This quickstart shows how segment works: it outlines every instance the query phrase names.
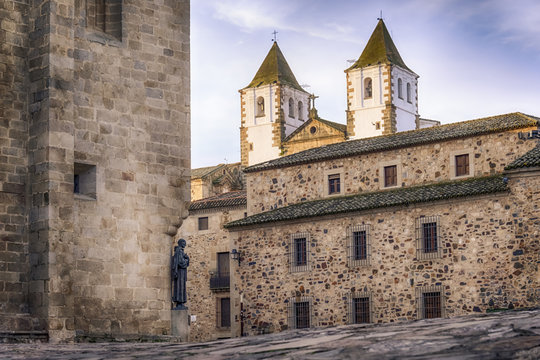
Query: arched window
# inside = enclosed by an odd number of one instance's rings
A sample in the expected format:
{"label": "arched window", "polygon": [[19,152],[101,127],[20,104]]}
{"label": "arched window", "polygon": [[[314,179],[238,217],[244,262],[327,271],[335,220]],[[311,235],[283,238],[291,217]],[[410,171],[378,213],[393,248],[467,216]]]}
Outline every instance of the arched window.
{"label": "arched window", "polygon": [[402,79],[400,78],[398,78],[398,97],[401,99],[403,99]]}
{"label": "arched window", "polygon": [[411,88],[410,83],[407,83],[407,101],[410,103],[412,103],[411,98]]}
{"label": "arched window", "polygon": [[303,104],[300,100],[298,103],[298,118],[299,120],[303,120]]}
{"label": "arched window", "polygon": [[372,79],[370,78],[366,78],[364,81],[364,99],[367,99],[372,98]]}
{"label": "arched window", "polygon": [[257,117],[261,117],[265,115],[265,110],[264,99],[263,97],[259,97],[257,98],[256,115]]}
{"label": "arched window", "polygon": [[293,117],[294,119],[294,102],[293,98],[289,98],[289,111],[288,113],[289,117]]}

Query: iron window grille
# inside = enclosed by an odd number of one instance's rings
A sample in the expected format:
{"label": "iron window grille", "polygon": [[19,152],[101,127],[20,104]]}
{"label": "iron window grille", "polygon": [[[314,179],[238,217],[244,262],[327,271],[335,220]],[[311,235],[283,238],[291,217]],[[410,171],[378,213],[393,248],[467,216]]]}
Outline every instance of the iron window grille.
{"label": "iron window grille", "polygon": [[416,228],[417,250],[417,259],[422,260],[438,258],[442,256],[441,236],[440,227],[440,220],[439,216],[429,216],[427,217],[421,217],[416,219]]}
{"label": "iron window grille", "polygon": [[445,317],[445,301],[444,290],[443,286],[429,286],[421,287],[417,288],[417,311],[418,319],[422,319],[437,318]]}
{"label": "iron window grille", "polygon": [[372,296],[371,292],[367,291],[357,292],[349,294],[348,299],[348,320],[349,324],[371,323],[373,318],[372,305]]}
{"label": "iron window grille", "polygon": [[470,170],[469,163],[469,154],[463,154],[461,155],[456,155],[455,158],[455,175],[456,177],[469,175]]}
{"label": "iron window grille", "polygon": [[231,327],[231,322],[230,301],[230,297],[224,297],[222,298],[216,298],[216,327],[224,329]]}
{"label": "iron window grille", "polygon": [[311,266],[310,261],[310,237],[308,233],[299,233],[291,235],[289,247],[289,264],[290,272],[298,272],[309,271]]}
{"label": "iron window grille", "polygon": [[340,185],[340,174],[330,174],[332,175],[328,175],[328,194],[330,195],[334,194],[338,194],[341,192]]}
{"label": "iron window grille", "polygon": [[293,297],[289,299],[288,307],[289,327],[292,329],[298,329],[307,328],[311,327],[312,323],[312,299],[309,297]]}
{"label": "iron window grille", "polygon": [[349,265],[350,267],[361,266],[365,266],[370,264],[371,253],[370,230],[370,225],[355,225],[357,226],[352,226],[347,229],[348,247],[348,253]]}

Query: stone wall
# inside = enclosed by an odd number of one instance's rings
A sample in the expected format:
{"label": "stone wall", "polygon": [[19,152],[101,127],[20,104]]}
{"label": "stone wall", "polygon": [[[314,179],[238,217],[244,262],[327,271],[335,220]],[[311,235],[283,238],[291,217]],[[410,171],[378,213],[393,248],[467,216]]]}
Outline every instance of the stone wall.
{"label": "stone wall", "polygon": [[[312,218],[301,221],[275,224],[242,229],[234,232],[233,246],[244,252],[245,261],[235,269],[235,298],[243,294],[246,332],[252,334],[268,331],[280,331],[288,328],[288,303],[291,298],[307,297],[312,299],[312,326],[329,326],[347,323],[348,297],[352,292],[364,291],[372,293],[372,322],[389,322],[417,319],[417,289],[424,286],[441,286],[444,297],[445,316],[453,316],[497,308],[538,306],[539,302],[537,265],[540,236],[538,213],[540,184],[537,171],[532,177],[511,176],[509,184],[512,192],[467,199],[435,202],[331,217]],[[429,260],[418,260],[415,222],[420,216],[440,216],[441,257]],[[348,226],[370,224],[371,257],[368,265],[352,267],[348,265]],[[290,273],[289,266],[290,237],[297,233],[309,233],[310,249],[309,253],[310,271]],[[240,314],[237,306],[234,314]]]}
{"label": "stone wall", "polygon": [[[183,224],[178,233],[178,238],[183,238],[187,241],[186,252],[190,257],[187,286],[188,292],[188,300],[187,304],[190,314],[196,316],[196,320],[191,322],[190,331],[190,341],[202,341],[231,336],[231,328],[219,328],[216,316],[217,302],[222,297],[230,297],[229,289],[217,291],[212,291],[209,286],[211,274],[216,272],[217,266],[217,252],[230,252],[232,248],[228,232],[223,228],[223,224],[244,217],[245,207],[236,207],[234,208],[222,208],[203,210],[192,212],[188,218],[184,220]],[[198,217],[208,217],[208,230],[198,230]],[[231,304],[239,300],[231,298]],[[235,262],[231,261],[231,268]]]}
{"label": "stone wall", "polygon": [[535,142],[518,140],[518,131],[509,131],[502,133],[498,133],[434,143],[343,158],[263,171],[247,173],[246,178],[248,201],[248,211],[250,215],[303,201],[319,199],[325,197],[327,186],[325,175],[333,171],[344,174],[341,180],[342,194],[346,195],[383,189],[381,176],[383,167],[392,164],[398,165],[398,186],[410,186],[449,180],[454,177],[452,156],[461,153],[469,153],[472,175],[477,176],[489,175],[502,172],[505,166],[535,146]]}
{"label": "stone wall", "polygon": [[[3,239],[21,231],[21,212],[29,216],[26,224],[29,246],[20,243],[16,255],[20,270],[20,287],[24,288],[25,261],[29,258],[30,266],[28,289],[30,311],[41,319],[53,340],[65,340],[80,336],[114,337],[152,335],[168,335],[170,328],[169,256],[173,237],[187,211],[189,192],[189,0],[160,3],[146,0],[111,1],[115,8],[107,7],[107,14],[123,31],[104,32],[93,25],[86,1],[70,0],[55,0],[26,4],[16,1],[7,1],[11,21],[1,28],[25,34],[28,38],[6,35],[14,46],[5,67],[3,53],[0,69],[9,71],[13,80],[8,86],[13,104],[8,124],[3,122],[0,137],[8,130],[10,149],[1,151],[20,160],[2,161],[2,186],[6,187],[5,177],[18,188],[11,206],[0,211],[11,211],[10,221],[19,222],[8,229],[1,229]],[[91,191],[74,191],[76,177],[84,187],[94,187]],[[26,80],[14,74],[29,74]],[[89,169],[90,178],[79,169]],[[14,247],[3,240],[2,247]],[[20,203],[29,205],[22,212]],[[24,196],[19,195],[21,189],[26,189]],[[28,158],[28,178],[25,171]]]}

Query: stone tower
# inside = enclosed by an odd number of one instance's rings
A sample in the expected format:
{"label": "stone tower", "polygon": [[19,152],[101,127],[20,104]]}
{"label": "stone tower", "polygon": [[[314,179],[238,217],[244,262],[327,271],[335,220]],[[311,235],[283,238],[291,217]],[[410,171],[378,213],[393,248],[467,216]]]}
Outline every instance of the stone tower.
{"label": "stone tower", "polygon": [[239,90],[241,97],[241,126],[240,130],[241,142],[241,166],[247,166],[277,158],[283,153],[282,143],[284,139],[308,119],[308,101],[309,95],[298,83],[277,43],[275,41],[252,81],[246,88]]}
{"label": "stone tower", "polygon": [[123,337],[170,334],[170,301],[169,258],[173,239],[189,198],[190,144],[189,111],[189,0],[180,0],[157,3],[151,0],[64,0],[24,1],[6,0],[1,3],[0,56],[0,331],[42,330],[54,341],[69,340],[75,337]]}
{"label": "stone tower", "polygon": [[387,134],[418,128],[417,83],[418,76],[405,65],[382,19],[380,19],[359,59],[349,68],[345,70],[347,82],[347,132],[350,139],[355,139]]}

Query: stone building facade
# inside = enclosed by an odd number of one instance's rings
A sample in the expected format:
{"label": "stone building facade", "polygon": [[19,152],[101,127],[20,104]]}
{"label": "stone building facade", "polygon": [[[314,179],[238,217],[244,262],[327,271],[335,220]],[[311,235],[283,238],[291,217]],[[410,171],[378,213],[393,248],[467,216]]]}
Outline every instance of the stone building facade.
{"label": "stone building facade", "polygon": [[[499,308],[539,306],[540,298],[537,263],[540,240],[540,224],[537,214],[540,204],[540,148],[537,141],[520,139],[519,132],[536,131],[540,119],[522,114],[510,114],[502,116],[426,129],[421,138],[431,144],[426,145],[408,141],[423,130],[380,137],[379,151],[371,153],[369,138],[349,142],[348,155],[339,144],[327,146],[323,154],[314,149],[246,169],[248,217],[224,225],[231,231],[232,247],[239,251],[243,262],[233,268],[233,298],[242,299],[243,317],[238,304],[232,311],[232,331],[239,337],[241,324],[246,335],[312,326],[328,326],[358,322],[389,322],[429,317],[453,316]],[[385,153],[401,157],[397,185],[380,188],[375,171],[387,164]],[[328,176],[339,173],[344,193],[328,194],[323,190],[327,185],[321,175]],[[468,153],[470,161],[466,174],[455,176],[460,170],[447,164]],[[467,153],[471,140],[478,146]],[[486,130],[480,133],[472,130],[478,126]],[[374,156],[379,156],[380,163],[373,163]],[[351,174],[363,175],[360,181]],[[289,179],[286,185],[278,179]],[[348,162],[357,166],[347,168]]]}
{"label": "stone building facade", "polygon": [[189,120],[189,1],[158,3],[144,0],[96,1],[53,0],[40,2],[8,1],[1,3],[0,52],[0,199],[0,298],[0,318],[7,328],[0,330],[43,331],[54,341],[91,337],[125,337],[170,334],[170,304],[169,261],[172,238],[187,212],[190,159]]}

